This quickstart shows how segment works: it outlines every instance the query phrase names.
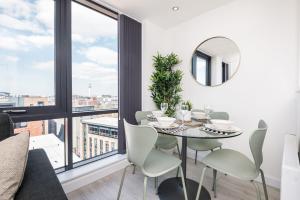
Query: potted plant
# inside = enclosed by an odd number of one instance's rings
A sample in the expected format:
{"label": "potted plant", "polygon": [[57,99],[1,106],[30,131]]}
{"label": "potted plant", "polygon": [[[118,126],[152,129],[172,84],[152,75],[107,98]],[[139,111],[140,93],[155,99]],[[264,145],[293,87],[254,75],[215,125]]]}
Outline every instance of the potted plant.
{"label": "potted plant", "polygon": [[148,88],[151,92],[151,97],[159,110],[161,103],[168,103],[168,108],[165,114],[170,117],[174,117],[176,113],[176,105],[180,102],[181,98],[180,94],[179,94],[182,90],[181,86],[181,82],[183,75],[183,71],[173,68],[181,62],[176,54],[172,53],[163,57],[159,52],[156,56],[153,56],[153,65],[155,70],[151,76],[152,85]]}

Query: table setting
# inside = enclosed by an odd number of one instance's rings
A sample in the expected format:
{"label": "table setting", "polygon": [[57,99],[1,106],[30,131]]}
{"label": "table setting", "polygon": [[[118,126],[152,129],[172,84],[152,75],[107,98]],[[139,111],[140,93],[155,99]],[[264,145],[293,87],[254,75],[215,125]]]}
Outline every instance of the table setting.
{"label": "table setting", "polygon": [[[189,111],[187,105],[180,105],[180,113],[177,118],[164,116],[164,114],[168,107],[168,103],[162,103],[161,110],[153,111],[152,110],[152,114],[147,115],[147,119],[142,122],[144,125],[146,124],[155,128],[159,133],[170,134],[179,134],[183,131],[187,131],[189,136],[189,132],[191,137],[198,137],[194,134],[196,130],[190,130],[193,129],[197,129],[199,132],[199,136],[207,138],[214,137],[219,137],[235,135],[243,131],[234,125],[234,121],[226,120],[210,119],[209,114],[212,111],[208,110],[202,111]],[[185,116],[190,112],[190,117],[185,119]],[[180,120],[178,117],[182,117]],[[205,134],[200,132],[205,132]]]}
{"label": "table setting", "polygon": [[[161,103],[161,110],[153,111],[149,114],[145,120],[142,120],[141,124],[151,126],[155,128],[157,132],[163,135],[168,135],[180,137],[182,142],[181,149],[181,156],[183,173],[185,180],[189,198],[194,200],[199,183],[186,177],[187,143],[187,138],[204,139],[218,139],[235,137],[242,134],[242,130],[234,124],[234,122],[229,120],[211,119],[210,115],[213,109],[206,105],[204,110],[191,110],[191,107],[185,104],[180,104],[178,111],[177,109],[176,117],[169,117],[164,114],[168,108],[168,103]],[[176,176],[163,181],[158,188],[158,194],[161,199],[183,199],[183,194],[179,179]],[[202,185],[201,195],[199,199],[204,199],[208,200],[211,199],[209,192]]]}

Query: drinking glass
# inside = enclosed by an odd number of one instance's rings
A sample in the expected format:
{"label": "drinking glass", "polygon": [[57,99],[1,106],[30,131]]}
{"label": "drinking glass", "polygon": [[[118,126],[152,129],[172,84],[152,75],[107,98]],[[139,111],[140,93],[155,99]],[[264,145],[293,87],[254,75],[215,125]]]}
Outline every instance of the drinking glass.
{"label": "drinking glass", "polygon": [[160,107],[162,112],[164,113],[162,114],[165,114],[168,108],[168,103],[161,103]]}
{"label": "drinking glass", "polygon": [[185,104],[181,104],[180,111],[181,111],[182,121],[182,126],[184,126],[184,118],[188,111],[188,106]]}
{"label": "drinking glass", "polygon": [[204,105],[204,111],[207,116],[209,116],[209,114],[210,114],[212,110],[210,106],[208,105]]}

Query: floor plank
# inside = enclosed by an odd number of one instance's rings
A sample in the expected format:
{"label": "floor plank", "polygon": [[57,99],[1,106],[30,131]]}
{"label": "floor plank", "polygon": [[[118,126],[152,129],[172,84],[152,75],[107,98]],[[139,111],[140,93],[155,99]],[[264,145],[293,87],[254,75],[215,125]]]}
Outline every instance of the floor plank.
{"label": "floor plank", "polygon": [[[212,170],[208,169],[204,180],[204,185],[210,192],[212,199],[219,200],[257,200],[254,186],[249,182],[241,181],[229,176],[226,176],[222,174],[218,174],[217,181],[217,198],[213,198],[213,192],[211,191],[212,181]],[[66,195],[71,200],[114,200],[117,198],[117,194],[122,174],[122,170],[83,187]],[[138,200],[142,199],[143,193],[143,176],[140,170],[137,169],[135,174],[132,174],[132,168],[128,168],[126,175],[122,192],[121,199],[126,200]],[[187,162],[188,165],[187,176],[192,179],[198,181],[203,167],[199,161],[196,166],[190,158]],[[152,200],[157,200],[159,199],[155,192],[154,183],[153,179],[149,179],[147,191],[147,199]],[[272,187],[268,187],[269,200],[280,200],[280,194],[279,190]],[[159,178],[159,182],[169,177],[172,177],[176,175],[176,171],[173,171],[168,174]],[[264,199],[262,184],[260,184],[260,190],[262,195],[262,199]]]}

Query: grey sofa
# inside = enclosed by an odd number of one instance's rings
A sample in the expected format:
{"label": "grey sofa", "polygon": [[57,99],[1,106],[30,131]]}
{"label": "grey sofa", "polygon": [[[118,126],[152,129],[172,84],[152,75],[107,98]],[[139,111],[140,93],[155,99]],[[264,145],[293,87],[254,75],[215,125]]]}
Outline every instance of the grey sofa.
{"label": "grey sofa", "polygon": [[[29,151],[27,164],[23,180],[21,185],[15,197],[15,200],[66,200],[67,198],[51,164],[44,150],[40,149],[36,149]],[[8,114],[0,113],[0,141],[1,141],[9,137],[13,136],[13,124]]]}

